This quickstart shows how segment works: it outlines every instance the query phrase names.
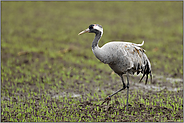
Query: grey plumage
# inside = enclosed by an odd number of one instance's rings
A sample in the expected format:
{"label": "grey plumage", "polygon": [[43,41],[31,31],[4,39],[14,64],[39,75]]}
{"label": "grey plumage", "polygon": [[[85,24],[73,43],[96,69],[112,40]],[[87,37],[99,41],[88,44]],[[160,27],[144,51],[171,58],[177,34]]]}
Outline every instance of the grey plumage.
{"label": "grey plumage", "polygon": [[[138,44],[127,42],[120,42],[116,41],[107,43],[101,47],[98,46],[98,43],[103,33],[103,27],[97,24],[93,24],[89,26],[89,28],[79,33],[79,35],[87,32],[96,34],[94,39],[92,43],[92,50],[95,56],[102,62],[109,65],[112,70],[121,77],[123,84],[123,88],[111,95],[106,98],[106,101],[115,94],[124,89],[127,88],[127,110],[128,108],[128,89],[129,87],[128,74],[132,74],[137,73],[137,74],[142,73],[143,75],[143,77],[139,80],[141,81],[146,74],[146,80],[145,84],[147,83],[148,75],[149,73],[152,81],[151,68],[151,64],[145,53],[145,50],[140,47],[143,46],[144,42],[143,40],[142,44]],[[127,85],[125,85],[122,74],[127,74]]]}
{"label": "grey plumage", "polygon": [[[127,42],[110,42],[99,48],[98,46],[94,48],[93,47],[93,52],[98,59],[102,62],[109,65],[115,73],[120,74],[124,74],[127,72],[130,74],[134,74],[136,71],[137,73],[142,72],[140,73],[147,72],[144,70],[149,69],[148,73],[152,72],[151,71],[151,66],[150,62],[144,52],[145,52],[144,49],[143,49],[139,47],[141,45]],[[145,65],[148,64],[148,66]]]}

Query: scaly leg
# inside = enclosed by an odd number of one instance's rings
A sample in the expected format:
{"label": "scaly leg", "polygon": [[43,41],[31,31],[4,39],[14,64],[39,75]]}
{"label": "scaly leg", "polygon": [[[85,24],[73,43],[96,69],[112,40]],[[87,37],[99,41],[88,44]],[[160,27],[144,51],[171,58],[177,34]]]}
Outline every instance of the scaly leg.
{"label": "scaly leg", "polygon": [[126,87],[125,83],[124,82],[123,76],[121,75],[119,75],[121,78],[123,84],[123,88],[120,89],[114,93],[110,95],[106,98],[102,104],[103,105],[106,101],[107,103],[108,104],[111,99],[111,97],[118,93],[119,92],[125,89]]}
{"label": "scaly leg", "polygon": [[128,104],[129,92],[129,76],[127,71],[126,75],[127,73],[127,111],[128,109]]}

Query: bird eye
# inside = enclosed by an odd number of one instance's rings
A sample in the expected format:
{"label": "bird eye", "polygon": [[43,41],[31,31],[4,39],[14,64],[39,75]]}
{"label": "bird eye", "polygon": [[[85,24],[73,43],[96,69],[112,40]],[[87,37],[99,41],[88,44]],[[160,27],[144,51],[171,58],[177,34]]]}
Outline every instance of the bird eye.
{"label": "bird eye", "polygon": [[89,29],[93,29],[94,24],[93,26],[93,24],[89,26]]}

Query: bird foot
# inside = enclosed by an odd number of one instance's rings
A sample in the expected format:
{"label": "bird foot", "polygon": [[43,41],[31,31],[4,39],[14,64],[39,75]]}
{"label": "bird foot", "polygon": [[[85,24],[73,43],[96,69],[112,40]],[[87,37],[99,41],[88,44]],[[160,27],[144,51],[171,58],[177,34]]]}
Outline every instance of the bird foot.
{"label": "bird foot", "polygon": [[108,106],[110,99],[111,101],[111,97],[107,97],[102,103],[101,105],[103,105],[106,101]]}

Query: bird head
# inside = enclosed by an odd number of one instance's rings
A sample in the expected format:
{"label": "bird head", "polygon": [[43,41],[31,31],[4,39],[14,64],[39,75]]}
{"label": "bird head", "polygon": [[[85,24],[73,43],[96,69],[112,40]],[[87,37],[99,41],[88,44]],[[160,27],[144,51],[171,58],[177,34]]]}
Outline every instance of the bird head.
{"label": "bird head", "polygon": [[92,24],[89,26],[90,27],[82,31],[77,35],[80,35],[86,33],[95,33],[96,34],[101,33],[102,36],[103,32],[103,29],[101,25],[97,24]]}

